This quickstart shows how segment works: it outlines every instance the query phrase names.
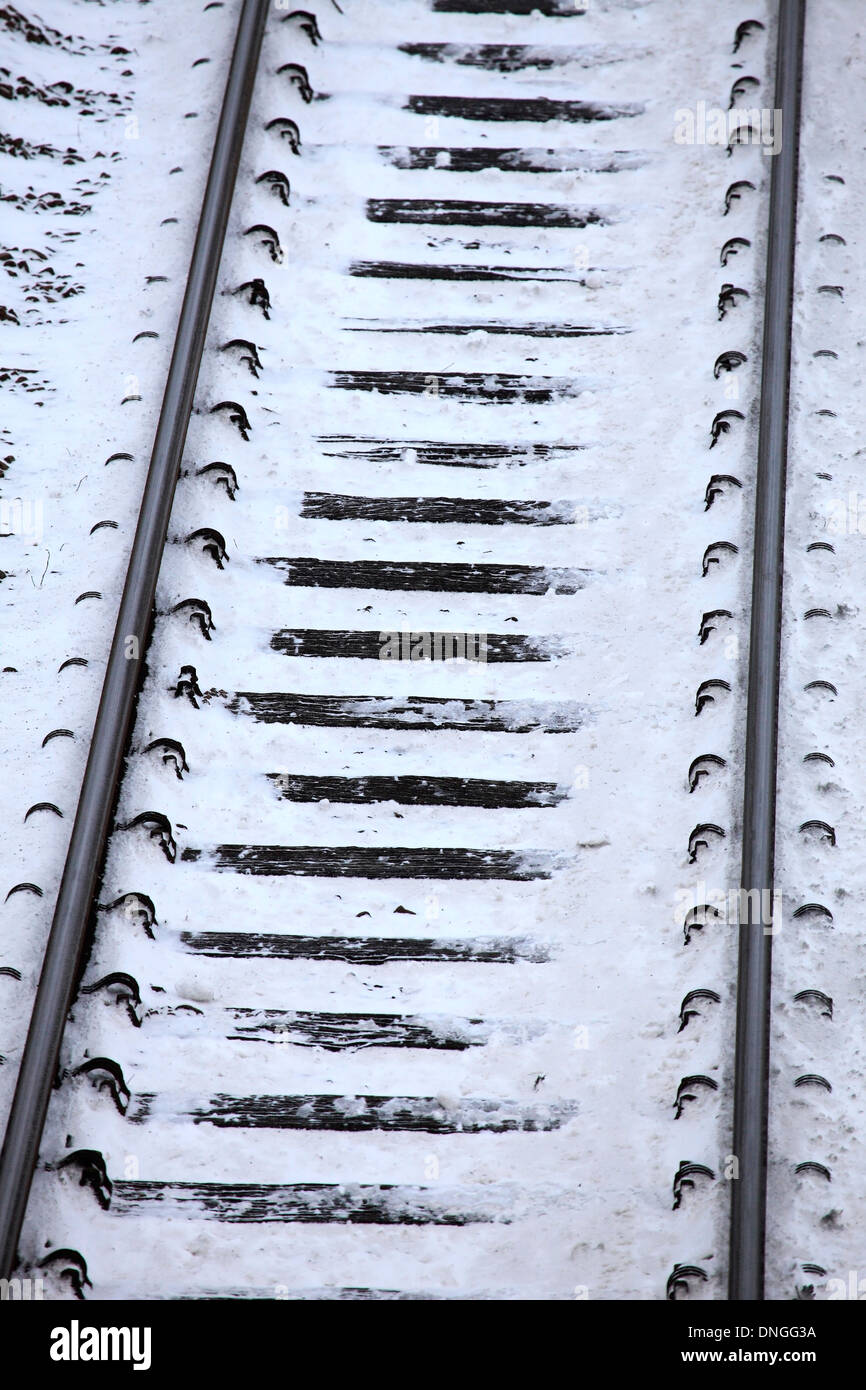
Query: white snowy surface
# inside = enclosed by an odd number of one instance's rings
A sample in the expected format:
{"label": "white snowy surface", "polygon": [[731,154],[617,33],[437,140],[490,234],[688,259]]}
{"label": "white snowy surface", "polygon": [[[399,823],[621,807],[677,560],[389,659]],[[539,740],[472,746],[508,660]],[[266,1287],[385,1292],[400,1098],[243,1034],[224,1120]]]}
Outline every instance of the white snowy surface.
{"label": "white snowy surface", "polygon": [[[863,1175],[866,1135],[864,1096],[866,957],[862,931],[866,886],[864,869],[863,596],[866,573],[862,428],[863,326],[863,177],[862,67],[866,53],[866,26],[859,8],[833,1],[807,12],[804,125],[801,138],[799,216],[787,521],[776,877],[785,901],[784,925],[774,941],[768,1261],[768,1297],[790,1298],[794,1287],[813,1284],[818,1300],[866,1297],[866,1249]],[[794,1003],[795,993],[817,988],[834,1000],[832,1021],[816,1003]],[[798,827],[816,818],[835,828],[836,845]],[[793,912],[809,903],[826,906],[834,919],[809,914],[794,921]],[[816,1172],[795,1175],[795,1165],[811,1161],[829,1168],[831,1181]],[[833,1088],[793,1084],[803,1074],[823,1076]],[[816,680],[832,683],[839,693],[803,687]],[[834,763],[802,761],[814,751],[830,756]],[[803,1272],[803,1262],[824,1268],[825,1275]],[[830,543],[834,551],[806,549],[813,542]],[[832,616],[804,617],[813,608],[826,609]]]}
{"label": "white snowy surface", "polygon": [[[84,1081],[64,1085],[51,1107],[42,1161],[56,1163],[69,1148],[99,1148],[113,1177],[159,1181],[397,1183],[492,1206],[515,1220],[459,1227],[255,1225],[102,1212],[70,1174],[38,1173],[21,1244],[25,1261],[56,1245],[81,1249],[98,1297],[367,1286],[457,1297],[659,1299],[676,1262],[706,1270],[691,1297],[725,1297],[736,926],[711,922],[684,943],[685,914],[736,886],[761,296],[769,159],[758,149],[674,143],[675,113],[700,101],[725,109],[735,77],[756,74],[766,105],[774,34],[754,35],[732,60],[736,5],[600,3],[570,20],[433,14],[417,0],[349,0],[319,7],[320,48],[270,16],[209,340],[254,339],[265,367],[258,382],[226,354],[205,355],[184,469],[230,461],[241,484],[236,500],[194,475],[181,479],[171,525],[174,540],[209,525],[225,534],[230,562],[222,573],[190,546],[168,546],[134,749],[166,735],[184,743],[191,773],[182,781],[151,757],[132,753],[118,819],[160,809],[199,861],[169,864],[141,831],[114,835],[102,900],[146,892],[157,906],[156,940],[118,914],[102,913],[87,980],[121,969],[140,981],[146,1007],[200,1007],[133,1030],[123,1011],[82,998],[65,1041],[65,1064],[100,1055],[119,1060],[131,1091],[158,1096],[150,1121],[134,1128]],[[132,74],[112,126],[76,137],[90,161],[101,141],[121,155],[88,217],[4,211],[3,244],[26,246],[73,221],[78,240],[58,244],[57,263],[85,286],[50,323],[0,325],[5,361],[34,367],[50,386],[43,399],[10,393],[3,423],[15,457],[1,492],[41,506],[41,535],[2,540],[3,734],[8,783],[0,897],[20,881],[41,886],[4,903],[1,956],[23,979],[0,976],[0,1111],[8,1106],[74,807],[177,314],[237,9],[159,4],[110,10]],[[444,1135],[217,1129],[175,1119],[215,1094],[435,1095],[447,1110],[476,1097],[577,1108],[553,1133]],[[580,703],[587,715],[576,733],[419,732],[265,725],[229,711],[225,692],[278,690],[327,695],[411,695]],[[207,855],[220,844],[455,846],[558,853],[565,866],[532,883],[252,877],[214,872]],[[352,966],[326,962],[203,958],[184,951],[179,933],[223,930],[340,935],[527,938],[550,947],[548,964]],[[488,1045],[463,1052],[335,1052],[225,1040],[222,1011],[233,1007],[396,1012],[440,1021],[481,1018],[494,1026]],[[263,556],[530,564],[589,571],[578,594],[530,596],[292,588]],[[285,657],[268,645],[280,627],[547,633],[574,645],[558,662],[456,666]],[[550,780],[572,789],[558,807],[516,811],[283,803],[264,774],[428,775]],[[588,508],[588,524],[535,527],[314,521],[298,515],[305,490],[363,495],[560,499]],[[568,379],[576,393],[537,408],[328,390],[326,372],[392,369],[531,373]],[[367,196],[557,202],[604,210],[608,224],[575,229],[398,227],[365,220]],[[644,103],[636,118],[541,128],[440,119],[438,132],[396,101],[406,93],[517,94]],[[483,144],[630,152],[621,173],[402,172],[381,162],[375,145]],[[328,458],[316,435],[582,444],[581,452],[483,470]],[[591,267],[584,281],[459,284],[348,278],[351,259]],[[507,75],[413,59],[393,47],[408,40],[579,45],[573,66]],[[601,323],[631,330],[606,339],[348,333],[363,320]],[[101,50],[74,57],[7,38],[19,71],[97,88]],[[779,1113],[779,1164],[840,1148],[830,1096],[797,1095],[827,1131],[822,1145],[793,1138],[803,1105]],[[825,1259],[792,1220],[782,1176],[773,1297],[792,1297],[791,1260]],[[856,586],[828,593],[826,553],[800,575],[794,542],[787,604],[855,602]],[[824,893],[826,854],[781,835],[782,880]],[[806,1057],[784,1001],[779,1003],[781,1067],[825,1071],[823,1019]],[[10,103],[20,133],[71,145],[69,111]],[[107,16],[91,4],[55,1],[49,23],[102,42]],[[850,651],[802,649],[803,682],[857,661],[853,621]],[[58,171],[0,156],[3,188],[59,183]],[[306,106],[275,69],[299,61],[331,100]],[[209,602],[216,627],[211,643],[169,608],[191,595]],[[672,1209],[671,1182],[683,1158],[715,1171]],[[286,256],[277,266],[241,232],[259,221],[276,227]],[[273,300],[269,321],[228,290],[263,275]],[[197,710],[170,690],[188,661],[212,698]],[[672,1119],[679,1080],[698,1073],[719,1081]],[[698,986],[721,995],[678,1033],[681,999]],[[798,461],[789,524],[821,498]],[[253,426],[249,444],[210,405],[239,399]],[[262,127],[279,115],[299,122],[302,157]],[[727,832],[688,864],[689,832],[706,821]],[[273,167],[290,175],[290,209],[254,181]],[[728,760],[689,794],[688,765],[706,752]],[[727,279],[752,295],[719,322],[716,297]],[[713,415],[734,406],[747,416],[708,450]],[[715,678],[733,688],[695,718],[695,690]],[[802,315],[850,315],[849,303],[804,296]],[[801,968],[779,937],[780,1001]],[[713,379],[716,357],[735,348],[749,359],[732,377]],[[742,480],[705,510],[704,490],[715,472]],[[740,547],[701,577],[704,550],[720,539]],[[737,178],[757,185],[724,216],[724,190]],[[701,615],[718,608],[733,613],[700,645]],[[808,184],[810,148],[828,119],[810,111],[804,141]],[[861,967],[851,954],[831,966],[850,991]],[[718,251],[732,235],[752,241],[722,269]],[[831,706],[808,706],[822,748]],[[816,258],[808,284],[846,279]],[[852,279],[854,206],[842,230]],[[803,420],[816,458],[825,425]],[[846,1061],[852,1090],[859,1056],[853,1035]],[[829,792],[787,820],[821,814]],[[123,138],[129,112],[138,115],[138,140]],[[76,739],[41,741],[62,726]],[[857,738],[852,719],[833,738]]]}

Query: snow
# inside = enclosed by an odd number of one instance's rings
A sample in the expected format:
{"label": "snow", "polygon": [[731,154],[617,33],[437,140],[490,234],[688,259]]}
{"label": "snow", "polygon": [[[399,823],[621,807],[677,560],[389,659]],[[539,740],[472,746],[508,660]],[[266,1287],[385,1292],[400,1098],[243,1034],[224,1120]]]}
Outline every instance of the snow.
{"label": "snow", "polygon": [[[777,874],[784,896],[784,928],[774,940],[774,986],[768,1252],[768,1296],[790,1298],[793,1285],[813,1284],[817,1299],[863,1297],[862,1185],[864,1128],[862,1004],[866,965],[859,924],[865,892],[862,849],[863,794],[858,773],[863,761],[861,719],[863,532],[859,529],[861,433],[857,405],[861,396],[862,331],[856,306],[864,294],[859,248],[863,197],[860,174],[863,147],[857,74],[866,41],[861,16],[848,5],[833,3],[807,16],[804,124],[801,139],[798,243],[786,538],[786,585],[783,634]],[[795,993],[817,988],[833,998],[832,1021],[814,1004],[794,1003]],[[836,846],[798,832],[803,821],[824,820],[836,830]],[[832,911],[832,926],[815,916],[792,920],[797,907],[818,902]],[[832,1182],[814,1173],[795,1176],[794,1165],[813,1160],[830,1168]],[[802,1074],[820,1074],[832,1084],[832,1094],[815,1085],[793,1086]],[[834,683],[839,695],[803,688],[815,679]],[[831,757],[835,766],[802,760],[815,750]],[[803,617],[813,607],[829,608],[831,619]],[[820,293],[821,285],[842,285],[844,298]],[[802,1272],[804,1261],[826,1269],[826,1277]],[[806,550],[813,541],[830,542],[835,552]],[[820,240],[828,234],[846,239],[844,245]],[[815,357],[829,348],[837,358]]]}
{"label": "snow", "polygon": [[[134,1127],[81,1077],[53,1100],[42,1159],[96,1147],[116,1181],[393,1184],[494,1217],[462,1226],[235,1224],[146,1208],[124,1218],[101,1211],[74,1173],[38,1172],[21,1247],[28,1261],[50,1244],[81,1249],[98,1298],[179,1296],[219,1287],[315,1298],[334,1286],[398,1289],[448,1297],[661,1299],[675,1262],[707,1270],[692,1298],[725,1297],[736,929],[711,923],[684,942],[684,903],[706,903],[737,884],[761,296],[769,160],[759,149],[675,144],[675,113],[702,100],[725,109],[735,76],[759,75],[766,105],[774,39],[770,29],[730,55],[739,9],[685,3],[599,3],[573,20],[433,14],[417,0],[349,0],[319,7],[318,49],[271,15],[209,340],[253,339],[264,364],[259,381],[227,353],[206,354],[170,536],[212,525],[227,539],[225,571],[189,545],[169,545],[159,585],[157,629],[117,819],[159,809],[198,860],[169,863],[143,830],[112,837],[103,902],[137,890],[156,904],[154,940],[120,911],[101,913],[87,981],[121,969],[137,978],[146,1011],[192,1003],[202,1013],[156,1014],[138,1030],[102,994],[80,998],[64,1045],[66,1066],[89,1054],[119,1060],[132,1093],[157,1096],[149,1121]],[[3,955],[23,979],[0,978],[0,1112],[8,1105],[80,777],[180,300],[237,5],[187,15],[160,1],[110,10],[133,74],[110,148],[122,156],[59,263],[85,290],[62,305],[67,324],[0,325],[7,360],[35,366],[54,388],[43,404],[12,394],[5,424],[16,459],[3,484],[42,506],[42,536],[4,539],[2,562],[4,732],[9,779],[0,885],[32,880],[45,895],[16,894],[3,906]],[[771,1245],[773,1297],[790,1299],[796,1260],[854,1261],[857,1140],[832,1127],[836,1094],[854,1092],[860,1046],[849,1002],[845,1084],[822,1053],[829,1024],[788,1003],[790,980],[853,1001],[861,969],[851,920],[838,911],[828,973],[800,975],[828,930],[810,925],[796,947],[787,897],[777,953],[779,1069],[826,1072],[834,1094],[803,1090],[774,1113],[778,1167]],[[788,621],[792,685],[782,737],[786,786],[779,879],[836,908],[836,884],[853,882],[855,806],[835,792],[805,794],[825,773],[799,764],[799,725],[829,741],[831,705],[799,692],[807,679],[838,676],[837,623]],[[472,1098],[575,1108],[557,1130],[515,1134],[344,1133],[183,1125],[176,1117],[216,1095],[430,1096],[457,1113]],[[560,856],[566,867],[534,882],[267,878],[213,871],[207,856],[224,844],[495,848]],[[337,728],[261,723],[229,708],[234,693],[261,692],[581,705],[581,727],[552,733]],[[391,962],[385,965],[192,955],[181,932],[244,931],[289,935],[528,939],[551,956],[510,965]],[[576,594],[473,594],[292,587],[267,557],[534,565],[587,572]],[[289,658],[269,646],[281,627],[547,634],[570,647],[557,662],[441,664]],[[519,810],[281,802],[266,773],[330,776],[427,775],[550,781],[573,789],[558,806]],[[341,1052],[226,1037],[230,1010],[406,1013],[445,1030],[479,1018],[492,1028],[486,1045],[460,1051],[366,1048]],[[579,523],[548,527],[319,521],[298,515],[305,490],[368,496],[558,500],[586,510]],[[603,211],[607,221],[582,229],[390,225],[365,220],[365,197],[558,202]],[[524,373],[567,380],[569,395],[539,406],[331,390],[332,371]],[[644,103],[635,118],[540,127],[419,116],[399,108],[408,93],[510,96]],[[580,451],[483,469],[432,466],[412,455],[366,461],[316,443],[320,436],[583,445]],[[549,174],[392,168],[376,145],[585,148],[586,168]],[[830,137],[819,94],[842,80],[845,49],[812,22],[804,152],[804,226],[841,205],[837,188],[817,192]],[[507,75],[400,54],[394,42],[575,44],[570,66]],[[431,283],[347,276],[350,261],[378,259],[568,269],[577,279]],[[585,339],[346,332],[360,321],[619,324],[630,333]],[[790,1157],[828,1160],[850,1153],[843,1231],[817,1229],[811,1177],[791,1214]],[[829,426],[797,414],[789,527],[803,527],[827,495],[812,478]],[[788,604],[857,602],[827,583],[843,556],[806,555],[791,542]],[[61,57],[8,40],[35,81],[74,69],[77,86],[101,88],[100,52]],[[827,851],[788,831],[837,801],[839,879],[826,880]],[[808,283],[854,283],[854,206],[845,224],[848,250],[812,252]],[[12,104],[26,137],[72,145],[70,113]],[[859,752],[853,680],[832,729],[837,781]],[[51,23],[101,42],[106,16],[81,2],[54,0]],[[797,316],[839,333],[857,295],[805,297]],[[182,781],[142,748],[161,736],[181,740],[191,771]],[[212,642],[170,608],[190,596],[208,601],[216,624]],[[684,1157],[714,1170],[673,1209],[671,1183]],[[235,501],[194,471],[214,459],[232,463],[241,484]],[[324,100],[305,105],[275,69],[301,61]],[[285,255],[279,264],[241,233],[257,222],[277,229]],[[271,293],[270,319],[229,291],[260,275]],[[679,1082],[696,1073],[719,1081],[673,1119]],[[210,697],[197,709],[171,692],[186,662]],[[701,986],[721,995],[679,1032],[682,997]],[[688,864],[689,832],[709,821],[727,832]],[[3,187],[25,188],[37,168],[0,155]],[[240,400],[252,425],[249,443],[211,405]],[[290,176],[290,208],[253,180],[274,167]],[[298,121],[301,158],[263,124],[281,115]],[[727,760],[689,794],[688,765],[705,752]],[[747,417],[708,450],[713,415],[733,406]],[[7,211],[3,243],[30,244],[28,213]],[[727,279],[751,293],[720,322],[716,298]],[[694,717],[697,687],[724,678],[733,689]],[[743,481],[705,510],[704,488],[714,472]],[[713,362],[731,348],[749,359],[732,377],[713,378]],[[702,578],[701,557],[719,539],[740,547]],[[857,368],[826,361],[826,380],[854,392]],[[722,216],[727,185],[748,177],[758,188]],[[720,269],[719,248],[732,235],[753,243]],[[701,645],[701,615],[719,608],[732,612]],[[839,164],[854,157],[853,132],[834,130]],[[65,819],[23,815],[41,800],[55,800]],[[601,172],[598,155],[626,152],[620,173]],[[834,459],[834,496],[857,486]],[[122,137],[129,109],[139,117],[139,140]],[[817,1137],[798,1138],[806,1105]],[[57,726],[77,736],[39,744]],[[857,660],[854,622],[843,660]],[[73,654],[91,664],[56,671]]]}

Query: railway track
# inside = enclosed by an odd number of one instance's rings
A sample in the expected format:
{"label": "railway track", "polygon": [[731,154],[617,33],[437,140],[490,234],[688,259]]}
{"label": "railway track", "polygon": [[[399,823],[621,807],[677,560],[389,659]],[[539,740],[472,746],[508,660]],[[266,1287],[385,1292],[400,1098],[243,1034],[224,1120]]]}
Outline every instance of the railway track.
{"label": "railway track", "polygon": [[[773,886],[786,445],[803,4],[788,0],[707,40],[703,18],[676,4],[676,45],[651,5],[582,10],[563,0],[388,0],[293,11],[244,0],[187,289],[88,764],[0,1164],[0,1276],[38,1270],[56,1298],[504,1299],[764,1297],[771,941],[763,913]],[[772,160],[762,148],[777,132],[729,124],[725,140],[671,137],[673,103],[657,94],[698,90],[720,108],[782,109],[785,137]],[[783,1259],[767,1296],[793,1297]],[[719,911],[733,895],[753,916]]]}

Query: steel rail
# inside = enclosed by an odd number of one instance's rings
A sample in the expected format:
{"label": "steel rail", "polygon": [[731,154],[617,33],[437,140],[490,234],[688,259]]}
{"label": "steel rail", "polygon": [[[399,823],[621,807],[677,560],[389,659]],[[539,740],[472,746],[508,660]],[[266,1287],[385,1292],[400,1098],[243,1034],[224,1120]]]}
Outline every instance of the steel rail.
{"label": "steel rail", "polygon": [[182,307],[150,463],[79,800],[0,1159],[0,1279],[12,1274],[66,1021],[98,887],[153,622],[156,585],[195,392],[268,9],[268,0],[243,0]]}
{"label": "steel rail", "polygon": [[746,737],[734,1089],[733,1155],[737,1165],[732,1183],[730,1234],[729,1300],[741,1301],[764,1299],[772,921],[765,922],[764,904],[773,906],[778,723],[785,502],[800,108],[806,0],[779,0],[775,106],[782,114],[782,143],[772,163],[767,256],[758,447]]}

